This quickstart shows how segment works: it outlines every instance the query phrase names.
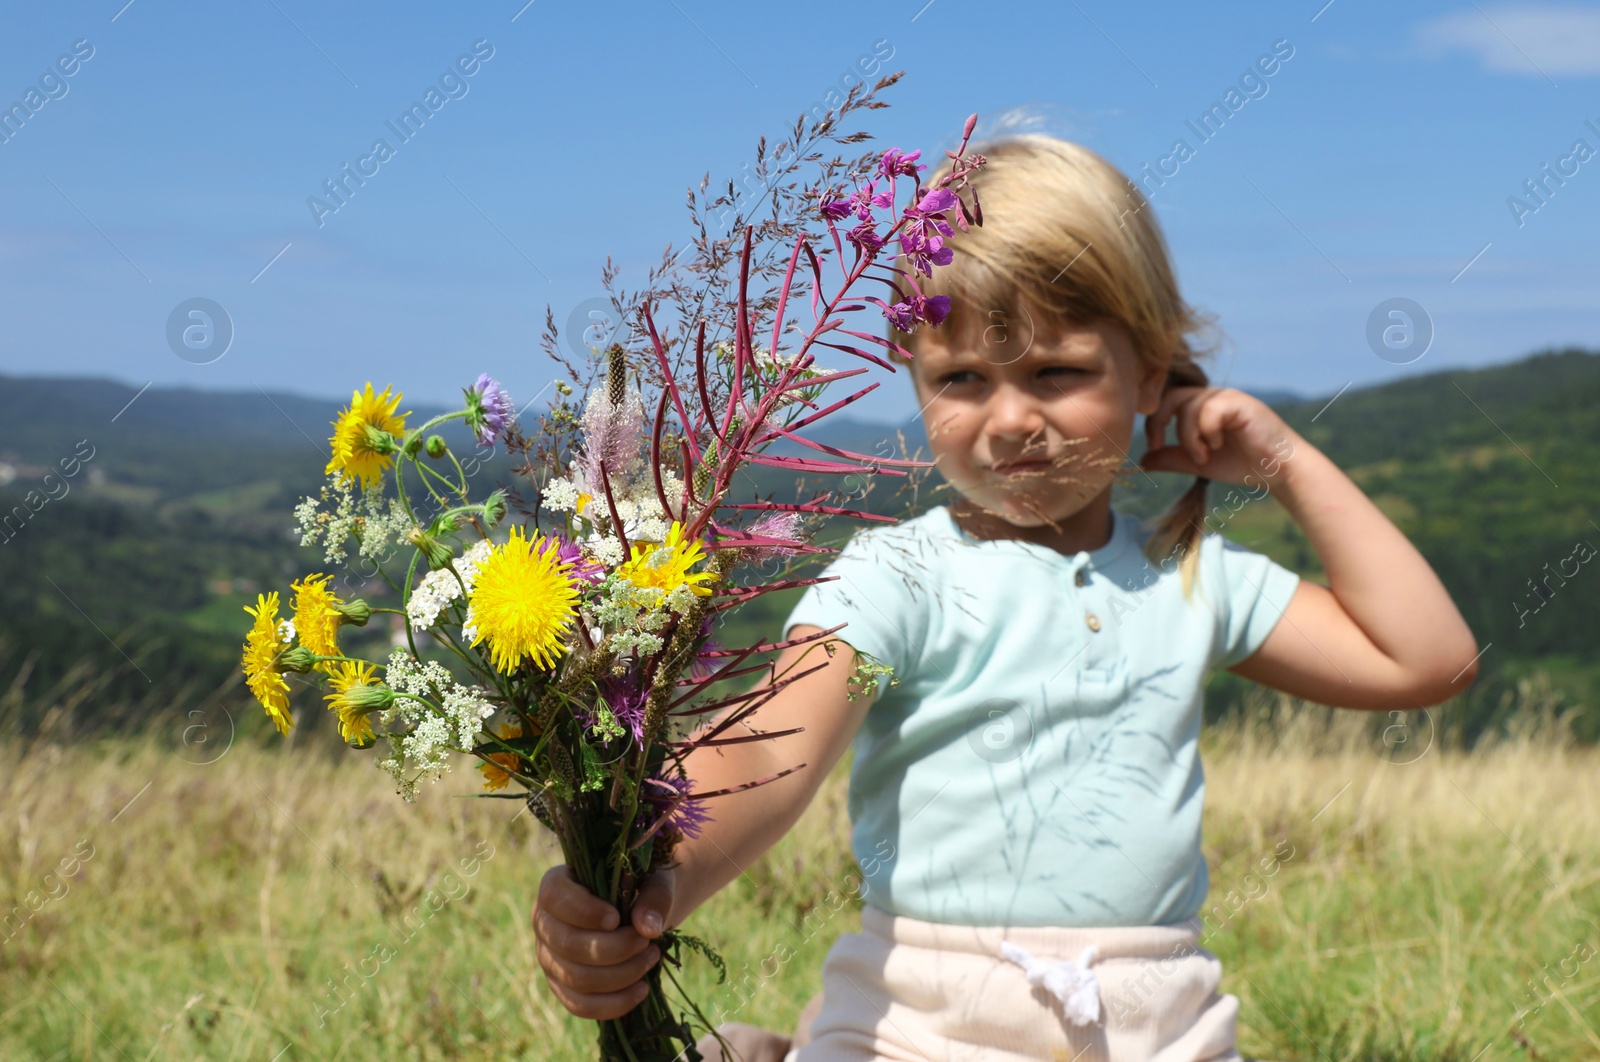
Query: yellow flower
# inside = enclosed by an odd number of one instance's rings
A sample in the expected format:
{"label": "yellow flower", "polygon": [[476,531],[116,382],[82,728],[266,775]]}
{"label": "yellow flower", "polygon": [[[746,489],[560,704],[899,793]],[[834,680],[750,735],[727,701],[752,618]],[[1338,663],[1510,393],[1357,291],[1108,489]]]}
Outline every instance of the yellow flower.
{"label": "yellow flower", "polygon": [[364,489],[372,489],[394,461],[391,454],[377,452],[367,434],[369,426],[399,437],[404,435],[406,414],[395,414],[402,395],[391,395],[389,386],[380,394],[374,395],[370,381],[365,386],[365,392],[353,391],[350,405],[341,411],[333,422],[334,432],[329,440],[331,457],[325,469],[326,474],[337,472],[345,479],[359,478]]}
{"label": "yellow flower", "polygon": [[524,539],[522,526],[512,526],[508,543],[495,547],[479,568],[471,598],[470,612],[476,631],[471,643],[474,647],[487,639],[492,665],[503,674],[512,672],[524,657],[531,655],[539,666],[548,670],[566,649],[563,638],[575,616],[578,591],[567,576],[570,566],[557,560],[557,543],[535,530],[533,540]]}
{"label": "yellow flower", "polygon": [[281,734],[287,734],[294,721],[288,710],[289,686],[276,667],[277,658],[286,645],[281,637],[277,613],[279,604],[277,590],[266,594],[258,594],[257,607],[244,606],[244,610],[255,618],[243,648],[241,665],[252,693],[267,712]]}
{"label": "yellow flower", "polygon": [[575,509],[576,514],[581,515],[588,504],[592,501],[594,496],[587,492],[581,492],[578,496]]}
{"label": "yellow flower", "polygon": [[337,711],[342,738],[347,742],[374,739],[375,735],[365,711],[372,705],[372,693],[379,693],[374,666],[366,662],[345,660],[328,662],[329,684],[335,692],[325,695],[329,710]]}
{"label": "yellow flower", "polygon": [[[516,753],[502,752],[488,753],[488,759],[494,762],[481,762],[478,768],[485,778],[485,788],[489,790],[497,790],[505,787],[510,778],[508,770],[517,770],[521,759]],[[522,728],[519,720],[512,719],[507,725],[493,727],[496,736],[504,740],[522,736]]]}
{"label": "yellow flower", "polygon": [[[664,544],[630,542],[631,558],[617,569],[618,576],[641,588],[656,588],[669,595],[681,586],[687,585],[696,596],[709,596],[712,592],[710,588],[698,584],[706,580],[714,580],[717,576],[712,572],[688,573],[691,567],[706,557],[698,541],[686,543],[683,538],[683,527],[680,522],[674,520]],[[651,557],[663,548],[671,551],[659,564],[651,564]]]}
{"label": "yellow flower", "polygon": [[[320,573],[306,576],[303,580],[292,583],[291,588],[295,591],[293,624],[302,644],[320,656],[341,656],[337,641],[337,631],[343,618],[337,607],[343,603],[327,589],[328,576]],[[328,670],[329,662],[318,665],[324,670]]]}

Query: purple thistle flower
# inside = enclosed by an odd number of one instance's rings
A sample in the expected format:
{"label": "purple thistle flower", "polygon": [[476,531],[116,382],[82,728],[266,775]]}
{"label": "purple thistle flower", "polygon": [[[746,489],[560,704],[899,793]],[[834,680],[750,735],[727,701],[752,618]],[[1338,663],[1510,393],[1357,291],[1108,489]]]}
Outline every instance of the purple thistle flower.
{"label": "purple thistle flower", "polygon": [[468,408],[467,424],[476,431],[480,446],[490,446],[500,437],[515,414],[515,403],[499,382],[483,372],[471,387],[464,390]]}
{"label": "purple thistle flower", "polygon": [[884,153],[878,168],[878,173],[887,178],[897,175],[914,176],[917,170],[927,169],[925,165],[916,164],[921,155],[920,149],[904,154],[897,148],[891,148]]}
{"label": "purple thistle flower", "polygon": [[724,649],[725,645],[714,639],[707,639],[697,655],[691,663],[688,677],[695,681],[702,681],[711,675],[722,665],[717,658],[706,655],[712,652]]}
{"label": "purple thistle flower", "polygon": [[693,780],[683,777],[672,777],[664,778],[652,776],[645,780],[649,790],[645,795],[647,801],[655,807],[658,815],[666,815],[667,820],[661,832],[675,831],[691,838],[700,837],[703,825],[712,819],[704,807],[702,801],[688,798],[694,786]]}
{"label": "purple thistle flower", "polygon": [[568,572],[569,580],[586,582],[590,587],[603,581],[605,577],[605,569],[602,564],[585,558],[578,544],[561,535],[556,535],[558,563],[573,565]]}
{"label": "purple thistle flower", "polygon": [[[613,716],[631,733],[636,742],[642,742],[646,692],[641,686],[638,676],[630,672],[619,678],[608,675],[599,682],[600,691]],[[586,729],[594,725],[599,713],[591,713],[581,707],[577,712],[580,721]]]}

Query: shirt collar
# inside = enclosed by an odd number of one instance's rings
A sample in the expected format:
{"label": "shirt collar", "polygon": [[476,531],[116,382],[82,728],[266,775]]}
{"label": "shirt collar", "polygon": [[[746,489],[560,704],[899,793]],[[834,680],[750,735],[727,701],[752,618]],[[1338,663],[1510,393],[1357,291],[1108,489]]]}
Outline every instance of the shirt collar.
{"label": "shirt collar", "polygon": [[1016,539],[977,540],[971,537],[956,523],[948,505],[941,505],[940,509],[946,529],[954,537],[967,544],[1005,549],[1019,549],[1033,556],[1045,555],[1055,563],[1063,564],[1070,573],[1081,569],[1104,570],[1124,554],[1133,538],[1133,518],[1121,513],[1114,507],[1110,509],[1113,524],[1112,533],[1106,544],[1096,550],[1082,551],[1068,555],[1038,544]]}

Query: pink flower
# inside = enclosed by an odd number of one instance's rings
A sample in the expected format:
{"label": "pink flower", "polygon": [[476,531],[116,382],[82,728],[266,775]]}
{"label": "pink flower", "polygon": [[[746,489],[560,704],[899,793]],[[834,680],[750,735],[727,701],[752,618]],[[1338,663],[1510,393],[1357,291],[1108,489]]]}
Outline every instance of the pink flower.
{"label": "pink flower", "polygon": [[857,217],[864,221],[872,221],[873,208],[888,209],[893,205],[893,197],[891,192],[875,192],[876,181],[869,183],[852,195],[850,202],[854,207]]}
{"label": "pink flower", "polygon": [[889,178],[898,175],[914,176],[917,170],[926,169],[926,165],[916,164],[921,155],[920,149],[904,154],[897,148],[892,148],[884,152],[877,171],[883,176]]}
{"label": "pink flower", "polygon": [[881,236],[876,232],[874,224],[870,221],[863,221],[847,233],[847,239],[861,250],[865,255],[875,255],[881,248],[884,242]]}
{"label": "pink flower", "polygon": [[918,323],[925,322],[934,326],[941,324],[948,316],[951,299],[947,296],[936,296],[926,297],[915,293],[908,300],[896,303],[885,310],[885,317],[901,332],[911,332]]}
{"label": "pink flower", "polygon": [[902,252],[912,263],[914,268],[930,277],[933,265],[948,265],[953,259],[953,252],[943,244],[945,238],[953,235],[954,230],[942,213],[957,205],[957,197],[947,189],[935,189],[923,197],[918,204],[907,208],[899,242]]}
{"label": "pink flower", "polygon": [[849,199],[832,199],[821,201],[820,210],[824,218],[835,221],[840,220],[849,214],[853,208],[853,201]]}

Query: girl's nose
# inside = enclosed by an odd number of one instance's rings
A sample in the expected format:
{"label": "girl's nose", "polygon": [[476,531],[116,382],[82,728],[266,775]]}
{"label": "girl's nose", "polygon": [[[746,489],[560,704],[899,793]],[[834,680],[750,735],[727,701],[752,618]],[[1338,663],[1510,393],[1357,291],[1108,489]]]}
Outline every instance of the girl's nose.
{"label": "girl's nose", "polygon": [[1035,399],[1024,390],[1003,383],[993,392],[986,430],[994,437],[1024,441],[1039,433],[1044,425],[1043,415]]}

